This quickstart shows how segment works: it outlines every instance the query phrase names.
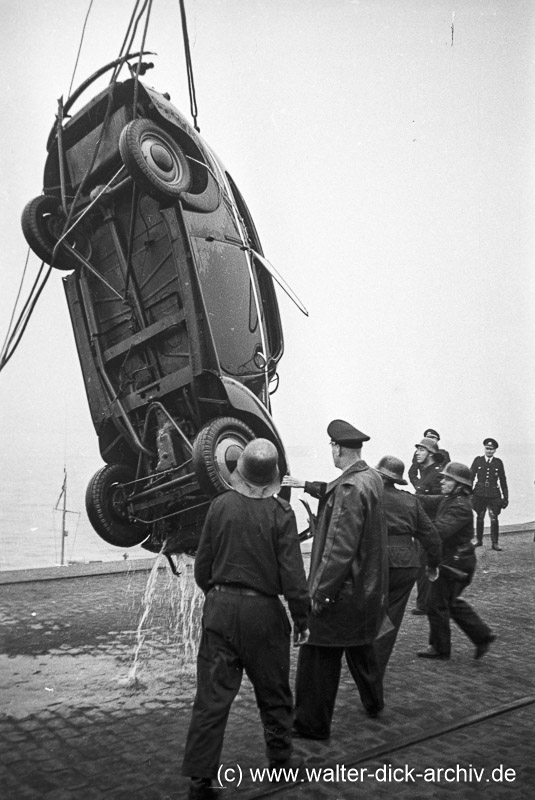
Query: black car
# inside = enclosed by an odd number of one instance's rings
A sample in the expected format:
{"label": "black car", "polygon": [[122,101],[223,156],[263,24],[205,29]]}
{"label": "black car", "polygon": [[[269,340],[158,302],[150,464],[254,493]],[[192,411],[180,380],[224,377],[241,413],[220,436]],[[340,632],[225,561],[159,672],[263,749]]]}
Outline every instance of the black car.
{"label": "black car", "polygon": [[276,388],[276,368],[284,350],[281,324],[270,264],[266,263],[250,213],[230,174],[192,126],[165,96],[142,83],[135,68],[123,83],[115,79],[71,118],[68,113],[83,91],[109,69],[115,74],[119,62],[112,62],[86,81],[60,109],[49,139],[42,194],[27,204],[22,217],[23,233],[34,252],[47,264],[70,273],[63,280],[92,418],[105,464],[90,481],[86,493],[87,516],[103,540],[123,548],[142,543],[147,550],[169,554],[194,551],[210,499],[228,488],[228,480],[246,443],[256,437],[266,437],[278,447],[280,474],[289,471],[284,448],[270,414],[270,388]]}

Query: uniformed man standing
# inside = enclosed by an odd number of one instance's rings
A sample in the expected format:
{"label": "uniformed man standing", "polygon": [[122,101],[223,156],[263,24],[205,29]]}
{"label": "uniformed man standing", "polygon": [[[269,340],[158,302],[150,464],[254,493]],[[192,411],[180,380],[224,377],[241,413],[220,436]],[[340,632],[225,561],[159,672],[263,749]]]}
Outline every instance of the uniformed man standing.
{"label": "uniformed man standing", "polygon": [[476,546],[482,546],[485,514],[489,512],[492,549],[498,551],[502,550],[498,543],[499,535],[499,524],[498,517],[502,509],[506,508],[508,504],[508,489],[503,462],[494,455],[499,444],[495,439],[488,437],[483,442],[485,454],[474,459],[471,468],[474,481],[472,504],[477,515],[476,528]]}
{"label": "uniformed man standing", "polygon": [[345,421],[335,419],[327,428],[335,467],[343,473],[331,483],[312,483],[286,477],[282,484],[302,488],[319,499],[318,518],[311,554],[309,581],[309,592],[312,602],[309,642],[300,649],[296,677],[296,705],[294,733],[305,738],[324,739],[329,737],[344,653],[351,674],[358,688],[362,704],[369,716],[377,716],[384,707],[382,675],[377,660],[373,644],[380,631],[385,633],[392,627],[386,615],[388,584],[387,542],[383,498],[383,483],[379,474],[361,459],[362,443],[370,438]]}
{"label": "uniformed man standing", "polygon": [[[413,481],[416,496],[440,495],[441,487],[441,480],[440,471],[442,467],[443,457],[439,451],[437,440],[432,437],[425,437],[414,447],[416,448],[414,457],[419,469],[419,477]],[[430,583],[427,578],[426,571],[426,556],[423,548],[419,546],[421,566],[417,580],[417,593],[416,606],[411,613],[417,615],[427,615],[430,593]]]}
{"label": "uniformed man standing", "polygon": [[310,605],[295,516],[289,504],[275,495],[280,489],[277,449],[270,441],[260,438],[252,441],[244,448],[230,481],[235,490],[223,493],[212,501],[203,529],[195,562],[195,580],[206,595],[203,612],[202,633],[197,662],[197,689],[181,773],[191,777],[189,800],[207,800],[219,796],[211,781],[217,775],[227,719],[245,670],[253,686],[262,722],[270,767],[298,767],[303,760],[292,754],[291,734],[293,702],[289,681],[290,659],[290,623],[278,595],[285,595],[294,625],[294,645],[304,644],[307,637],[307,618]]}
{"label": "uniformed man standing", "polygon": [[436,579],[442,551],[441,541],[430,519],[415,495],[396,489],[395,484],[407,485],[407,481],[403,478],[404,464],[400,459],[392,456],[384,456],[375,467],[382,477],[384,485],[384,503],[388,537],[389,575],[388,602],[388,616],[394,626],[393,630],[377,640],[375,647],[380,668],[383,675],[385,671],[401,625],[408,600],[421,568],[420,554],[418,544],[424,549],[426,560],[426,579]]}
{"label": "uniformed man standing", "polygon": [[[435,441],[438,449],[437,452],[442,458],[440,465],[441,470],[451,459],[449,452],[443,448],[439,448],[440,435],[435,429],[427,428],[424,432],[423,437],[427,439],[431,439]],[[408,471],[408,477],[413,486],[416,488],[420,475],[419,464],[416,458],[416,454],[414,454],[411,466]]]}

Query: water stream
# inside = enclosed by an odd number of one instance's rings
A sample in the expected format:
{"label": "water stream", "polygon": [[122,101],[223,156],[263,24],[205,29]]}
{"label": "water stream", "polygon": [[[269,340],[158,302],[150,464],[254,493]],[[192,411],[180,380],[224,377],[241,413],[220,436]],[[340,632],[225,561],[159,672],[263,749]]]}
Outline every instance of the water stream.
{"label": "water stream", "polygon": [[[171,649],[175,651],[177,661],[175,674],[194,676],[195,670],[195,661],[201,625],[201,609],[205,597],[195,582],[193,572],[193,561],[186,556],[180,556],[177,562],[178,575],[174,575],[169,568],[162,570],[162,553],[156,557],[146,583],[142,603],[142,613],[135,634],[135,643],[131,666],[127,677],[120,680],[120,685],[125,688],[142,690],[147,687],[139,678],[138,671],[142,661],[150,663],[163,650],[167,655]],[[157,624],[153,618],[158,615]],[[150,651],[146,653],[150,641]]]}

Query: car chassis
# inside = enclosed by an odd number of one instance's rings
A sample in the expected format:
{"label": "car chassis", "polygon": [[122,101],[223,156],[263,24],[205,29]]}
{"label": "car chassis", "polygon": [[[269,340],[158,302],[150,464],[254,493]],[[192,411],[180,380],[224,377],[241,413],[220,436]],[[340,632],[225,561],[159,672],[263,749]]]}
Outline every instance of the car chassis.
{"label": "car chassis", "polygon": [[277,446],[281,475],[289,471],[284,447],[271,416],[270,389],[278,385],[276,369],[283,352],[283,338],[273,279],[278,276],[264,257],[253,221],[242,197],[224,165],[166,96],[143,84],[138,77],[153,65],[140,62],[124,83],[115,79],[71,118],[67,115],[74,102],[102,74],[119,66],[119,59],[93,74],[60,108],[48,141],[43,194],[28,203],[22,215],[22,229],[31,248],[47,265],[70,272],[63,281],[92,419],[105,465],[90,480],[85,497],[89,522],[106,542],[122,548],[140,544],[151,552],[164,552],[175,569],[171,554],[194,552],[211,497],[229,488],[229,478],[246,443],[257,436],[266,437]]}

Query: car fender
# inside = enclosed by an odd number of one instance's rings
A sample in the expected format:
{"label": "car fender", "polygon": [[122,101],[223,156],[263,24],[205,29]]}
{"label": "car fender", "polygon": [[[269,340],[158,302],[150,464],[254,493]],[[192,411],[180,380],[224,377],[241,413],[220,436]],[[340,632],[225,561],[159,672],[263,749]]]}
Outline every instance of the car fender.
{"label": "car fender", "polygon": [[276,445],[284,459],[286,470],[289,468],[288,461],[281,437],[277,429],[271,416],[266,408],[251,390],[238,381],[226,376],[221,376],[221,380],[227,394],[230,405],[237,411],[253,416],[262,423],[262,427],[268,430],[264,431],[265,438],[271,439]]}

